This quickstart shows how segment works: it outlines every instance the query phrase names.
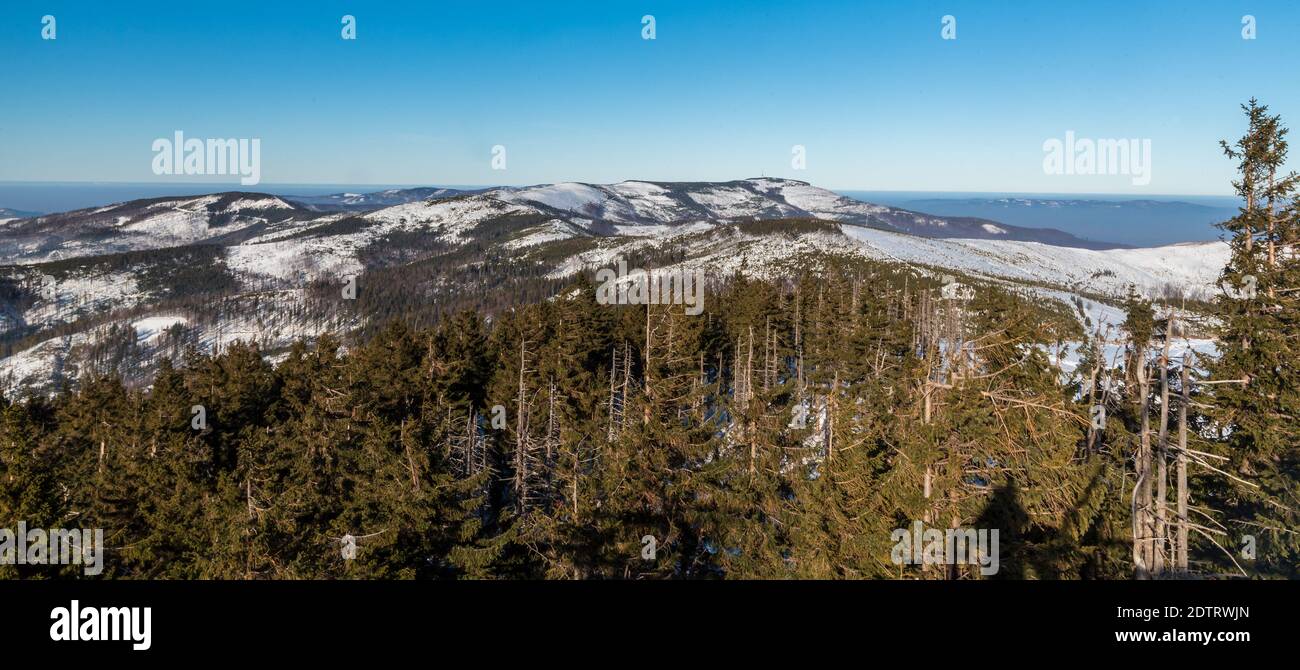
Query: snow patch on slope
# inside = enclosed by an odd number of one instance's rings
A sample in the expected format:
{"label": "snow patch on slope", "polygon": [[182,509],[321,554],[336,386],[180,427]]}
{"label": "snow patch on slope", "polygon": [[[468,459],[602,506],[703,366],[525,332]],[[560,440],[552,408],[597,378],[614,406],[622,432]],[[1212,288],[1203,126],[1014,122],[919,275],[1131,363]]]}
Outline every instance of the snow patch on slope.
{"label": "snow patch on slope", "polygon": [[1191,298],[1210,298],[1215,292],[1213,286],[1228,257],[1228,246],[1222,242],[1197,243],[1150,249],[1091,250],[1018,241],[922,238],[844,224],[841,229],[871,254],[909,264],[938,266],[987,277],[1050,284],[1116,296],[1122,296],[1130,283],[1147,297],[1159,297],[1167,285],[1181,286]]}

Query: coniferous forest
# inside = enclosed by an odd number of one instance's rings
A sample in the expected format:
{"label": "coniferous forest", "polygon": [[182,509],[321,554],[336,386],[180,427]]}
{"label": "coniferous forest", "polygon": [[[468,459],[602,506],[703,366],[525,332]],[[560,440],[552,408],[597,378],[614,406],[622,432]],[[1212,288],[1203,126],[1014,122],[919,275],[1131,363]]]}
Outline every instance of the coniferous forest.
{"label": "coniferous forest", "polygon": [[[1180,311],[1130,294],[1122,333],[1089,328],[1064,306],[1010,285],[972,282],[970,293],[945,292],[942,279],[888,263],[843,260],[783,276],[711,276],[703,315],[689,316],[681,305],[601,305],[589,276],[536,300],[427,318],[397,315],[360,333],[301,342],[273,364],[253,345],[237,345],[214,356],[190,352],[142,387],[111,376],[87,378],[51,397],[8,399],[0,410],[0,519],[24,519],[29,526],[104,528],[107,548],[103,578],[118,579],[666,579],[975,579],[1298,578],[1300,563],[1300,218],[1295,175],[1284,172],[1286,128],[1252,100],[1246,135],[1223,150],[1239,167],[1235,187],[1247,205],[1222,227],[1233,251],[1208,321],[1180,322]],[[987,577],[970,565],[916,566],[893,561],[894,532],[919,522],[934,529],[998,529],[1001,568]],[[1170,343],[1192,327],[1213,329],[1219,354],[1214,359],[1172,356]],[[83,577],[80,567],[3,565],[2,577]],[[1069,341],[1084,353],[1073,373],[1062,373],[1052,355]],[[1103,354],[1117,340],[1120,356]]]}

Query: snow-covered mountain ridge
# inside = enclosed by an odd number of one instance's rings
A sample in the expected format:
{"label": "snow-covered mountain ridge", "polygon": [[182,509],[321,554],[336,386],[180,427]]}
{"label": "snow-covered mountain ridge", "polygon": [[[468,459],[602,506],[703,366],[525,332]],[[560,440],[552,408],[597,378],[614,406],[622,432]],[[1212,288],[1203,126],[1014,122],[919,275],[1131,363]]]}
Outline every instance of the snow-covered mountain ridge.
{"label": "snow-covered mountain ridge", "polygon": [[[1066,246],[1048,243],[1064,233],[1014,227],[983,219],[935,216],[856,201],[800,181],[762,178],[716,183],[627,181],[608,185],[566,183],[460,192],[394,191],[313,207],[291,199],[249,192],[144,200],[0,223],[0,339],[6,347],[0,374],[10,392],[41,388],[125,356],[148,362],[186,345],[217,351],[237,339],[258,341],[267,352],[281,349],[294,340],[383,317],[371,301],[413,309],[448,301],[451,296],[508,292],[509,281],[562,281],[586,270],[610,266],[618,257],[652,259],[660,266],[686,265],[721,279],[739,270],[760,276],[798,270],[803,258],[857,258],[907,265],[929,275],[948,271],[1061,295],[1118,298],[1132,285],[1148,296],[1210,297],[1228,249],[1221,241],[1143,249],[1094,249],[1072,237]],[[363,310],[338,302],[338,286],[355,277]],[[169,323],[166,336],[140,336],[137,324]]]}

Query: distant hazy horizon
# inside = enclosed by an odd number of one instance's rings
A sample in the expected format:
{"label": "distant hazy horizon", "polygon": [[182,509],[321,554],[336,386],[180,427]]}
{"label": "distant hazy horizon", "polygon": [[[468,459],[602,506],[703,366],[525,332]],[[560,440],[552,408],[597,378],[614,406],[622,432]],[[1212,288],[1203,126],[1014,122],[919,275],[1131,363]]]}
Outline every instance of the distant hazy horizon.
{"label": "distant hazy horizon", "polygon": [[989,219],[1001,223],[1032,228],[1054,228],[1087,240],[1145,247],[1220,239],[1221,231],[1214,225],[1235,215],[1241,202],[1234,196],[1091,194],[849,191],[836,191],[841,194],[859,200],[942,216],[965,216]]}
{"label": "distant hazy horizon", "polygon": [[[371,193],[385,190],[434,187],[466,190],[505,187],[511,187],[584,180],[559,180],[555,182],[475,184],[415,183],[263,183],[252,186],[242,186],[235,182],[210,182],[177,180],[129,182],[105,181],[30,181],[0,180],[0,207],[48,212],[104,205],[131,199],[239,191],[286,195],[320,195],[345,192]],[[1225,194],[1185,194],[1089,193],[1003,191],[885,190],[861,188],[841,188],[810,182],[815,186],[858,199],[877,197],[880,204],[892,204],[884,200],[910,200],[932,198],[1015,198],[1131,201],[1135,200],[1178,201],[1209,206],[1236,206],[1240,198]],[[628,177],[628,181],[651,181],[655,182],[692,181],[683,179],[645,179]],[[101,200],[108,194],[132,194],[118,200]],[[726,177],[710,181],[722,182],[751,177]]]}

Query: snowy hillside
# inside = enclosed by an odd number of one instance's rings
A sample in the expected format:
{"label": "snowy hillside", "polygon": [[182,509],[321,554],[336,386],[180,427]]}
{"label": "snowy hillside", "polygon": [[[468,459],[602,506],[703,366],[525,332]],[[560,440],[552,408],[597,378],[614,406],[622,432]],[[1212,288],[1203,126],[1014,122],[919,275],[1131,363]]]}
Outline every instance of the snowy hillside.
{"label": "snowy hillside", "polygon": [[296,214],[294,206],[275,196],[247,193],[227,193],[204,196],[142,200],[6,222],[0,230],[0,264],[33,263],[88,256],[181,246],[227,237],[257,225],[288,218]]}
{"label": "snowy hillside", "polygon": [[565,214],[628,225],[661,225],[703,220],[711,221],[753,219],[816,218],[857,224],[929,237],[947,238],[1000,239],[1047,242],[1052,244],[1090,248],[1115,246],[1081,240],[1060,231],[1041,228],[1024,228],[971,217],[941,217],[858,201],[800,181],[769,178],[754,178],[721,183],[627,181],[611,185],[563,183],[515,189],[503,189],[487,193],[503,200],[544,206]]}
{"label": "snowy hillside", "polygon": [[[415,190],[324,197],[319,210],[279,197],[249,193],[144,200],[0,223],[0,336],[9,355],[0,360],[0,377],[9,393],[48,388],[74,371],[143,360],[145,367],[187,345],[211,352],[236,340],[257,341],[271,354],[299,338],[354,328],[387,314],[505,292],[514,276],[561,283],[582,272],[612,266],[619,257],[661,258],[660,267],[679,265],[699,269],[715,280],[742,271],[769,277],[849,257],[905,265],[929,276],[951,271],[976,279],[1022,286],[1058,301],[1084,296],[1094,314],[1104,313],[1132,285],[1148,297],[1210,298],[1228,251],[1221,241],[1141,249],[1097,249],[1040,243],[1063,234],[970,218],[934,216],[852,200],[800,181],[763,178],[717,183],[627,181],[608,185],[563,183],[463,193],[421,189],[423,198],[406,200]],[[364,288],[360,305],[340,301],[339,287],[355,278]]]}

